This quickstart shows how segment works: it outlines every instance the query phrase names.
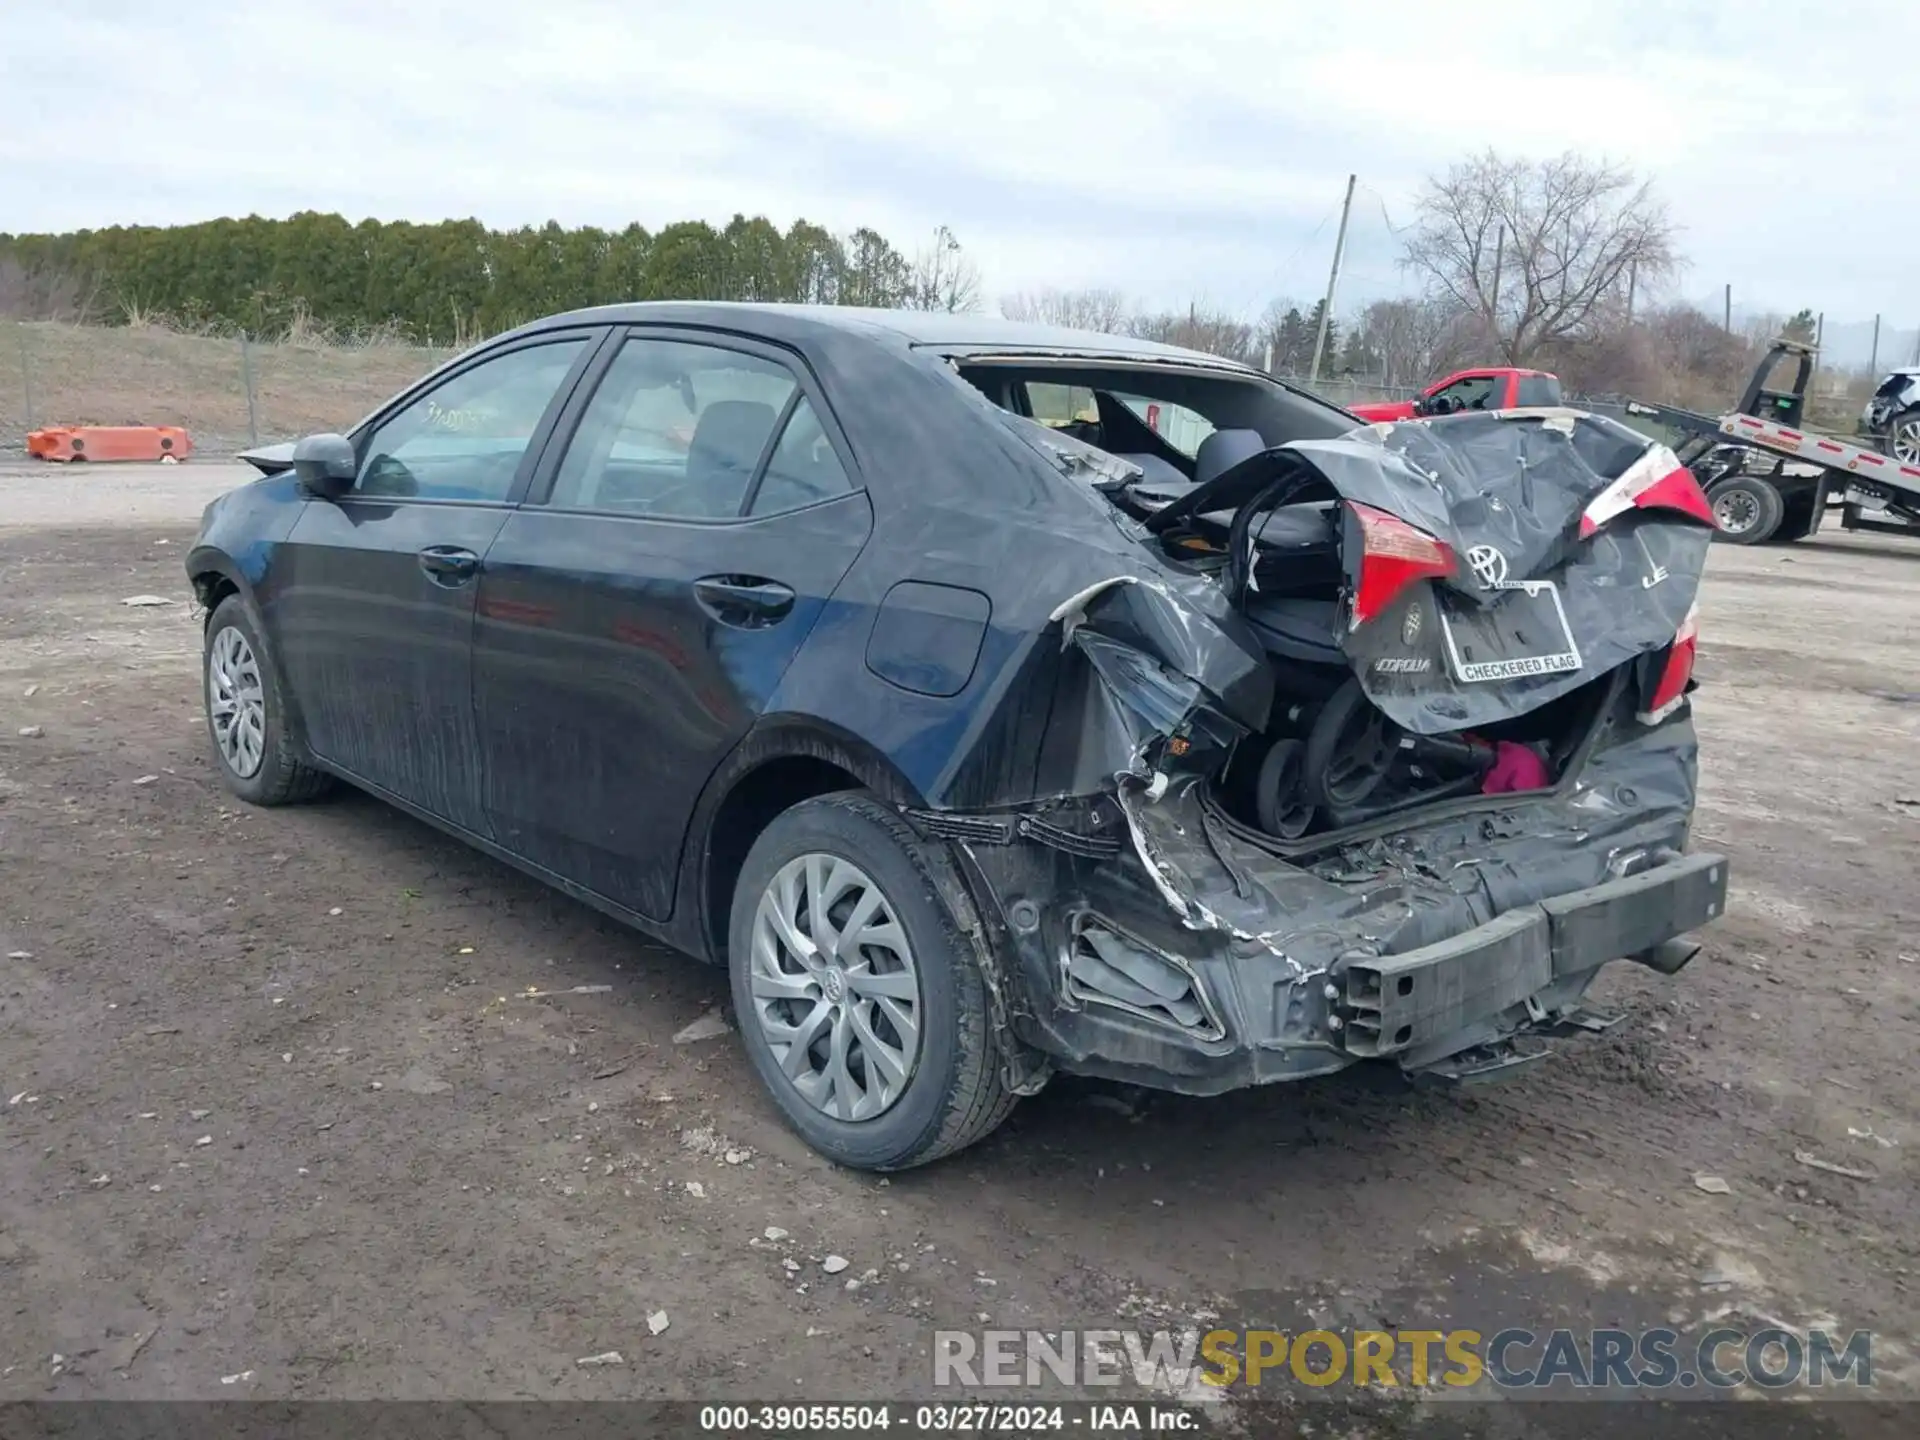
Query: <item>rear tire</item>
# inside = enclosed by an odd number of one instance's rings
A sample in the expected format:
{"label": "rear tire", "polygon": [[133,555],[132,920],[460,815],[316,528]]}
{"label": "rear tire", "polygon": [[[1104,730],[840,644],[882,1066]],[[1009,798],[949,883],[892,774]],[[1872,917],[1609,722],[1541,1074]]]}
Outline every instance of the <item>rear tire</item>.
{"label": "rear tire", "polygon": [[277,668],[239,594],[227,596],[213,611],[206,626],[203,651],[203,696],[206,705],[210,745],[217,770],[230,790],[249,803],[266,807],[309,801],[335,787],[334,777],[305,761],[287,723],[287,709]]}
{"label": "rear tire", "polygon": [[805,801],[776,817],[755,842],[739,874],[730,919],[728,953],[732,993],[744,1046],[758,1076],[790,1127],[827,1159],[854,1168],[887,1172],[925,1164],[980,1140],[1003,1121],[1017,1099],[1003,1084],[1001,1050],[992,1028],[988,991],[970,945],[939,896],[928,846],[899,815],[860,792],[841,792]]}
{"label": "rear tire", "polygon": [[1760,544],[1771,538],[1780,525],[1785,511],[1784,501],[1777,488],[1767,479],[1757,476],[1737,476],[1713,486],[1710,497],[1718,538],[1732,544],[1748,545]]}

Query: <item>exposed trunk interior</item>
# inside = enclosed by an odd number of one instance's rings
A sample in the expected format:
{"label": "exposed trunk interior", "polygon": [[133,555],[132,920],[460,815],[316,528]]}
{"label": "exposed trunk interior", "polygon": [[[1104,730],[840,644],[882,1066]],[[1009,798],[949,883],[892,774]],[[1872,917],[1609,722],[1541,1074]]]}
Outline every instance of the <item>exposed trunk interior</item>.
{"label": "exposed trunk interior", "polygon": [[1125,463],[1091,484],[1147,532],[1143,540],[1173,566],[1219,582],[1259,643],[1276,682],[1268,723],[1235,743],[1211,781],[1218,815],[1282,843],[1338,832],[1449,800],[1554,789],[1583,754],[1615,691],[1613,673],[1646,655],[1665,684],[1667,652],[1679,649],[1707,535],[1619,503],[1590,528],[1585,508],[1648,458],[1644,436],[1567,412],[1547,446],[1515,433],[1409,462],[1374,460],[1357,483],[1328,452],[1328,423],[1342,436],[1358,427],[1352,418],[1242,379],[1094,372],[1084,365],[1055,373],[1034,364],[973,367],[962,374],[1005,408],[1048,428],[1058,443]]}

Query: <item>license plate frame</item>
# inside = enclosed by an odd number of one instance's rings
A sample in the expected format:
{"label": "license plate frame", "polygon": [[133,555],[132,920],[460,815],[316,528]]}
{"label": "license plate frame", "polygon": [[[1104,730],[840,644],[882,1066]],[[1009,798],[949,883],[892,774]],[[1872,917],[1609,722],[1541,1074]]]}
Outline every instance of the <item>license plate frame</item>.
{"label": "license plate frame", "polygon": [[[1556,582],[1542,580],[1504,583],[1499,589],[1503,592],[1492,604],[1471,612],[1454,613],[1455,608],[1443,601],[1437,608],[1449,671],[1461,684],[1478,684],[1578,672],[1583,664]],[[1480,628],[1488,629],[1511,616],[1502,613],[1507,607],[1524,602],[1532,609],[1526,619],[1537,622],[1550,614],[1564,647],[1542,653],[1475,660],[1464,655],[1455,627],[1470,615],[1481,620]],[[1550,609],[1542,609],[1537,603],[1543,594],[1550,603]],[[1491,637],[1482,634],[1476,641],[1483,644]]]}

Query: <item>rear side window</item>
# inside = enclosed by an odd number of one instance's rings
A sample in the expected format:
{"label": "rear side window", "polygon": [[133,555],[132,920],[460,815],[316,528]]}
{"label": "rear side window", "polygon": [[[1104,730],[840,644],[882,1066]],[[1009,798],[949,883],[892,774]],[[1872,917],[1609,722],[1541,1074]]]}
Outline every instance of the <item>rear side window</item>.
{"label": "rear side window", "polygon": [[802,396],[795,406],[750,503],[748,513],[758,516],[798,509],[848,492],[853,488],[811,402]]}
{"label": "rear side window", "polygon": [[1185,406],[1116,392],[1113,396],[1174,449],[1191,458],[1197,455],[1200,444],[1217,427],[1203,415]]}
{"label": "rear side window", "polygon": [[784,410],[799,388],[794,376],[782,365],[742,352],[681,341],[628,338],[603,377],[564,455],[548,503],[555,507],[667,518],[717,519],[739,517]]}
{"label": "rear side window", "polygon": [[1557,377],[1541,375],[1518,376],[1516,402],[1519,407],[1557,407],[1563,403],[1563,392]]}

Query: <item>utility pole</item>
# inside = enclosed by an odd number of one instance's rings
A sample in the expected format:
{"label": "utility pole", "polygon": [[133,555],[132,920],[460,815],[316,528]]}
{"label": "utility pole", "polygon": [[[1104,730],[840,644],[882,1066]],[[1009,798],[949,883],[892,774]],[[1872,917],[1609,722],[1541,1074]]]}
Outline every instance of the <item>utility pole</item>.
{"label": "utility pole", "polygon": [[[1501,344],[1498,330],[1498,305],[1500,285],[1503,273],[1505,226],[1503,222],[1497,229],[1493,274],[1487,317],[1493,343]],[[1502,348],[1510,364],[1515,360],[1511,348],[1502,344]]]}
{"label": "utility pole", "polygon": [[1637,278],[1637,261],[1630,261],[1629,270],[1629,280],[1626,301],[1626,321],[1629,328],[1633,324]]}
{"label": "utility pole", "polygon": [[1880,341],[1881,321],[1881,316],[1876,313],[1873,324],[1871,357],[1869,366],[1869,370],[1877,374],[1878,368],[1878,353]]}
{"label": "utility pole", "polygon": [[1350,174],[1346,189],[1328,286],[1323,306],[1310,368],[1309,383],[1317,381],[1326,341],[1344,247],[1353,196],[1357,180],[1357,174]]}
{"label": "utility pole", "polygon": [[1731,333],[1731,287],[1730,282],[1725,285],[1724,292],[1723,315],[1723,328],[1726,332]]}

